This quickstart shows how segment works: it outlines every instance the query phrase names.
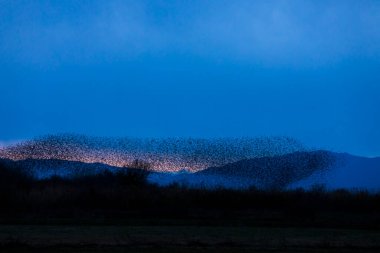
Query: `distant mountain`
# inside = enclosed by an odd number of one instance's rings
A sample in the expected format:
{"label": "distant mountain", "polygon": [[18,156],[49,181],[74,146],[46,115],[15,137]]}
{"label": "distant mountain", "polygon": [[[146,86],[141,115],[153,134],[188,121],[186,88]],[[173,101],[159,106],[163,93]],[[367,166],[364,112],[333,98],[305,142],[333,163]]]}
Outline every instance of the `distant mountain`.
{"label": "distant mountain", "polygon": [[315,151],[313,152],[297,152],[290,154],[279,156],[248,159],[218,167],[213,167],[194,173],[159,173],[151,175],[151,180],[157,183],[164,185],[175,183],[187,185],[193,187],[204,187],[208,188],[219,187],[224,187],[238,189],[248,188],[252,186],[263,189],[269,189],[302,188],[309,189],[316,186],[323,186],[330,190],[342,188],[349,189],[366,189],[372,191],[376,191],[380,190],[380,158],[369,158],[325,151]]}
{"label": "distant mountain", "polygon": [[202,175],[211,175],[232,178],[252,179],[257,186],[267,188],[275,188],[282,189],[291,183],[307,177],[313,174],[314,172],[326,170],[334,165],[335,158],[330,152],[322,151],[315,151],[311,152],[297,152],[290,154],[272,157],[265,157],[253,159],[248,159],[225,165],[226,166],[209,168],[196,173]]}
{"label": "distant mountain", "polygon": [[330,152],[324,151],[315,151],[311,152],[297,152],[289,154],[277,156],[256,158],[252,159],[246,159],[219,167],[212,167],[192,174],[188,173],[178,173],[170,175],[156,175],[153,179],[160,183],[170,182],[170,180],[183,184],[187,184],[195,186],[210,187],[221,186],[231,188],[246,188],[252,186],[268,189],[283,189],[292,183],[311,176],[314,172],[327,170],[334,164],[335,158]]}
{"label": "distant mountain", "polygon": [[21,170],[35,177],[40,179],[47,178],[54,176],[67,177],[71,177],[87,175],[92,175],[101,173],[105,171],[115,172],[120,170],[122,168],[108,165],[100,163],[87,163],[75,161],[70,161],[54,159],[30,159],[15,161],[8,159],[0,159],[0,163],[4,164],[8,167]]}
{"label": "distant mountain", "polygon": [[325,186],[328,189],[337,189],[341,188],[348,189],[363,189],[375,191],[380,191],[380,157],[374,158],[361,157],[352,155],[345,153],[332,153],[335,158],[335,163],[333,167],[324,171],[317,171],[310,176],[290,185],[291,188],[299,187],[306,188],[314,187],[312,186],[318,184]]}
{"label": "distant mountain", "polygon": [[[240,189],[248,188],[252,186],[263,189],[308,188],[318,185],[323,185],[329,189],[345,188],[350,189],[357,189],[380,190],[380,158],[368,158],[325,151],[314,151],[310,152],[296,152],[284,155],[247,159],[217,167],[211,167],[194,173],[187,170],[182,170],[178,172],[152,172],[147,180],[162,185],[167,185],[175,183],[197,188],[202,187],[208,188],[221,187]],[[55,159],[30,159],[15,161],[8,159],[0,159],[0,163],[5,163],[10,167],[28,172],[38,178],[47,178],[52,176],[71,177],[82,175],[94,175],[105,171],[116,172],[122,168],[100,163],[86,163],[78,161],[70,161]]]}

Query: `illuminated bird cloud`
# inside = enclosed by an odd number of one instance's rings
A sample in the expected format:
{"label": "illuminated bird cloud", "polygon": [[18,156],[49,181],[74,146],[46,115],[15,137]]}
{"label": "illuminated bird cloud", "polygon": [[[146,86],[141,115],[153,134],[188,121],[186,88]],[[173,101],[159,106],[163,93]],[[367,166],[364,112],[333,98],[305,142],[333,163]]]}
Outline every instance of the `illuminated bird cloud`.
{"label": "illuminated bird cloud", "polygon": [[195,172],[209,167],[220,166],[246,159],[276,156],[306,150],[302,144],[294,139],[286,137],[235,138],[221,138],[211,139],[189,138],[119,138],[91,137],[79,135],[65,134],[45,136],[28,141],[26,141],[4,147],[0,149],[0,157],[14,160],[37,159],[55,159],[71,161],[78,161],[88,163],[102,163],[118,167],[127,166],[136,159],[142,160],[151,164],[151,170],[161,172],[173,172],[184,170]]}

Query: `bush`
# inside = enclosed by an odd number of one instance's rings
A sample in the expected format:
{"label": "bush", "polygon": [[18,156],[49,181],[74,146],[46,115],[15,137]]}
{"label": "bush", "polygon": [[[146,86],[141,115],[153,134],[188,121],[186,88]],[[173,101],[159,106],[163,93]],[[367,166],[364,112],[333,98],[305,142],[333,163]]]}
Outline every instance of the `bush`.
{"label": "bush", "polygon": [[149,163],[136,159],[129,165],[123,167],[123,170],[119,171],[116,175],[119,179],[119,180],[122,184],[123,185],[132,186],[130,185],[137,186],[147,185],[147,180],[150,173],[150,167],[151,167]]}

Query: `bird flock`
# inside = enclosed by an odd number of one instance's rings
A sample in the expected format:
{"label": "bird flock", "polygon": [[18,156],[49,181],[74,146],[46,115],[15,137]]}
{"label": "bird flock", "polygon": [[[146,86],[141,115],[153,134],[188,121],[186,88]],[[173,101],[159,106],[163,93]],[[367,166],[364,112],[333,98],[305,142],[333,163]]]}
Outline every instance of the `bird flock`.
{"label": "bird flock", "polygon": [[100,163],[120,167],[127,166],[137,159],[149,163],[152,171],[163,172],[176,172],[182,170],[193,172],[199,171],[209,167],[220,166],[246,159],[276,156],[306,150],[302,144],[293,138],[285,137],[234,138],[216,138],[212,139],[192,138],[121,138],[93,137],[81,135],[69,134],[63,134],[61,135],[49,135],[3,147],[0,150],[0,158],[5,158],[13,160],[38,159],[54,159],[70,161],[78,161],[88,163]]}

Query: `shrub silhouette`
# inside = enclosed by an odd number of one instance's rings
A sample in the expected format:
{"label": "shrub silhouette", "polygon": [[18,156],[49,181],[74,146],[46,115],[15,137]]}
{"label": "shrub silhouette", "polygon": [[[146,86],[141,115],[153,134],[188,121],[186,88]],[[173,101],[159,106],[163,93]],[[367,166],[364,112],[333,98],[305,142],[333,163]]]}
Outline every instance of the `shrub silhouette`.
{"label": "shrub silhouette", "polygon": [[136,159],[130,164],[123,167],[123,169],[116,173],[116,176],[121,184],[127,186],[142,186],[147,185],[147,179],[150,173],[149,169],[151,168],[150,164],[141,160]]}
{"label": "shrub silhouette", "polygon": [[7,188],[11,187],[13,188],[17,188],[21,187],[22,188],[27,186],[31,183],[32,179],[27,173],[20,168],[13,167],[5,164],[4,162],[0,162],[0,187],[3,188]]}

